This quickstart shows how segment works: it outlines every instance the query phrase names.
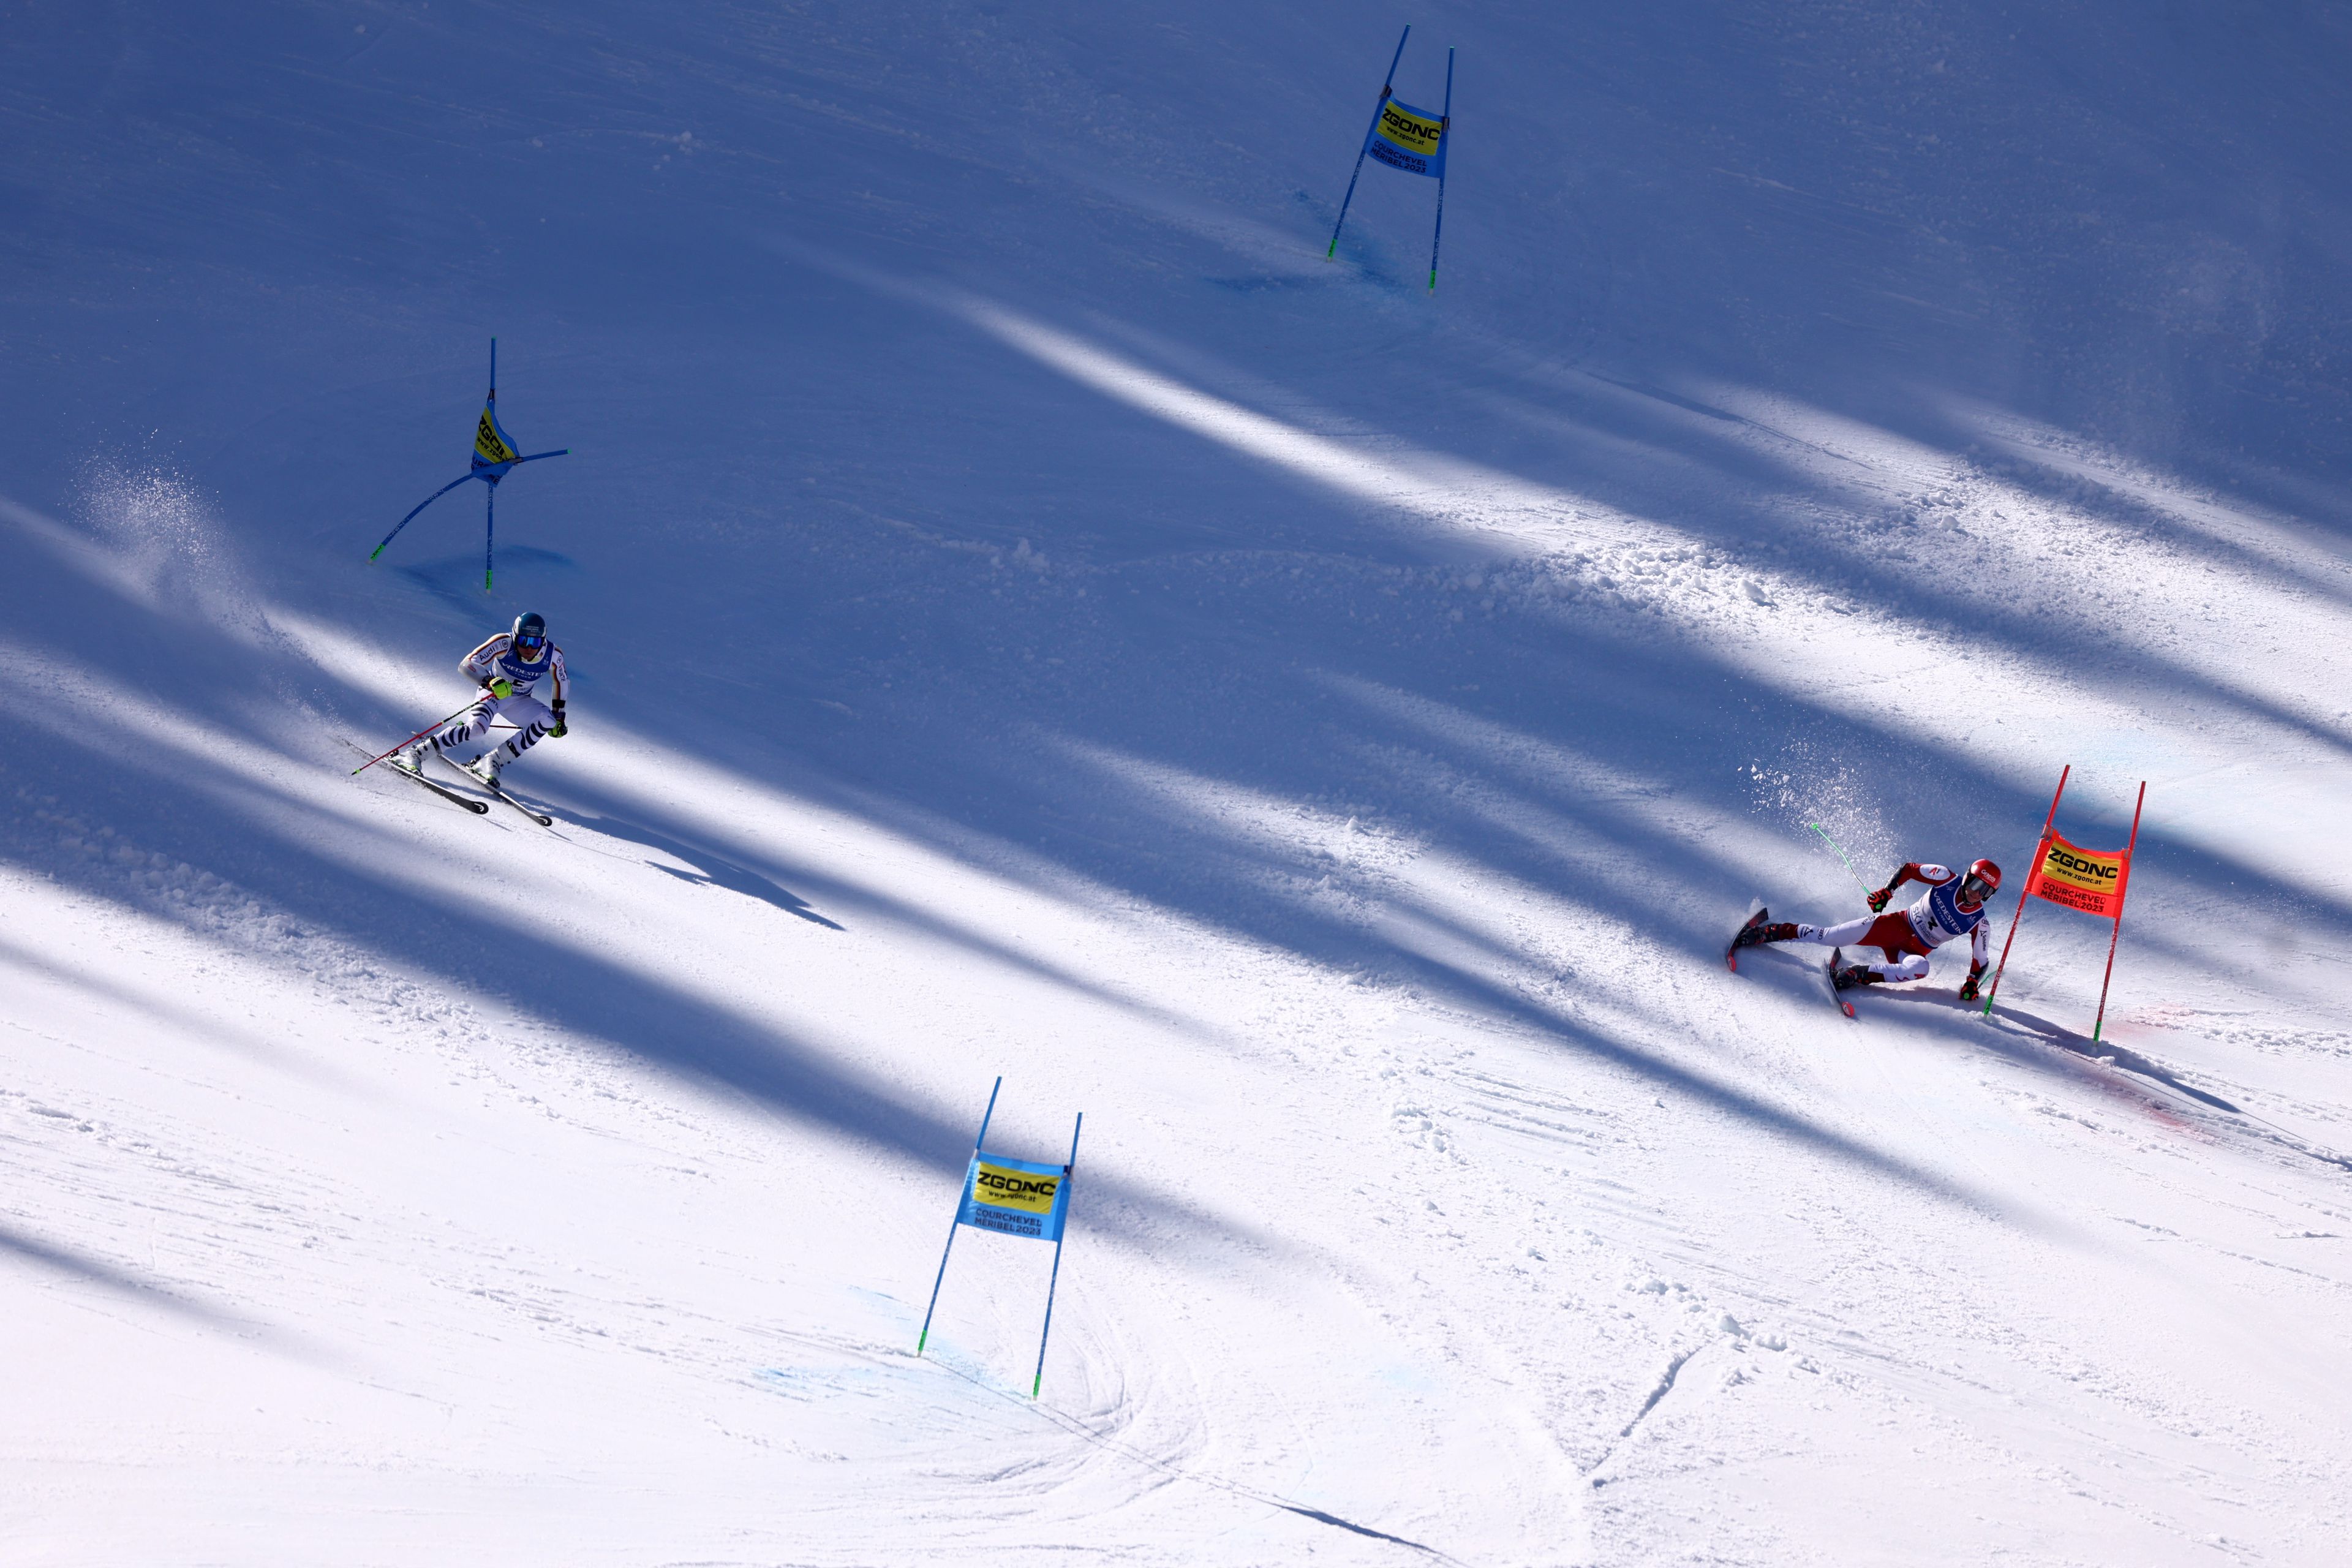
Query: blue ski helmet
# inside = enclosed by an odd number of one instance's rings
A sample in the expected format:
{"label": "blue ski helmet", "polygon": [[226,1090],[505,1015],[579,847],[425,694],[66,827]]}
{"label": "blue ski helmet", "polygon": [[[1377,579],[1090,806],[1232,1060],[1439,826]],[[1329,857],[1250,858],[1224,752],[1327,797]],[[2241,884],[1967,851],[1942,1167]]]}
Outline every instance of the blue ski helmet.
{"label": "blue ski helmet", "polygon": [[514,648],[526,661],[534,662],[544,654],[548,642],[544,618],[535,611],[520,615],[513,624],[511,637]]}

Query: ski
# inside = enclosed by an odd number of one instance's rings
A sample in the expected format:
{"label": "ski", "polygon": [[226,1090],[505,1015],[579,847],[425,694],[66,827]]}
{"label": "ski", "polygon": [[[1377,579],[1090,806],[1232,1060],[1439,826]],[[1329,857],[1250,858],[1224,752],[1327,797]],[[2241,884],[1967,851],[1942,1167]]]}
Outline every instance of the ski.
{"label": "ski", "polygon": [[554,821],[551,816],[539,812],[505,792],[499,786],[484,784],[484,788],[488,790],[498,799],[507,804],[544,828],[552,828]]}
{"label": "ski", "polygon": [[1845,999],[1837,982],[1837,973],[1843,964],[1843,949],[1833,949],[1823,973],[1830,988],[1831,999],[1849,1019],[1856,1017],[1855,1008]]}
{"label": "ski", "polygon": [[488,782],[469,768],[462,766],[443,757],[443,761],[466,777],[469,783],[531,819],[541,826],[551,828],[554,825],[552,817],[534,810],[506,792],[499,785]]}
{"label": "ski", "polygon": [[1769,918],[1769,909],[1759,906],[1748,919],[1727,947],[1725,957],[1727,969],[1736,973],[1738,969],[1738,952],[1744,944],[1741,939],[1751,931],[1767,921]]}
{"label": "ski", "polygon": [[[419,773],[401,764],[396,758],[386,757],[377,764],[415,783],[440,796],[478,815],[487,815],[488,808],[487,803],[473,799],[425,777]],[[371,755],[364,748],[352,742],[355,752],[363,756]]]}

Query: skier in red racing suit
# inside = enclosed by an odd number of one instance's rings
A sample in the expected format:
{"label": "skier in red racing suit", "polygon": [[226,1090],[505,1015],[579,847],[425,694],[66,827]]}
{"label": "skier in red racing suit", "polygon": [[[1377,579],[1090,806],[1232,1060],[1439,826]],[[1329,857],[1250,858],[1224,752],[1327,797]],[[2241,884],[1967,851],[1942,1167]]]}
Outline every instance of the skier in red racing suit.
{"label": "skier in red racing suit", "polygon": [[[1970,939],[1972,963],[1958,994],[1963,1001],[1974,1001],[1988,959],[1987,902],[2001,880],[1998,865],[1979,858],[1962,875],[1934,863],[1906,862],[1884,887],[1867,896],[1872,914],[1828,927],[1795,922],[1767,923],[1757,918],[1734,939],[1733,949],[1761,942],[1800,942],[1839,948],[1849,946],[1880,949],[1885,962],[1854,963],[1840,970],[1833,978],[1839,986],[1917,980],[1927,975],[1931,950],[1965,935]],[[1914,881],[1925,884],[1929,890],[1905,911],[1884,913],[1895,889]]]}

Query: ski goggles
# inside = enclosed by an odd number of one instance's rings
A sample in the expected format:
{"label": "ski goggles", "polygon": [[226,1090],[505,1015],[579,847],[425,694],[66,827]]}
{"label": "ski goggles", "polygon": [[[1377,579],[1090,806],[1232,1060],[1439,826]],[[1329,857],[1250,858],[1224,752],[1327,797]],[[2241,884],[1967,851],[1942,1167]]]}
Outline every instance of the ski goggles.
{"label": "ski goggles", "polygon": [[1987,902],[1996,889],[1977,875],[1969,874],[1963,879],[1958,896],[1958,901],[1972,905],[1980,905]]}
{"label": "ski goggles", "polygon": [[528,660],[535,660],[547,646],[546,637],[518,636],[512,639],[515,649]]}

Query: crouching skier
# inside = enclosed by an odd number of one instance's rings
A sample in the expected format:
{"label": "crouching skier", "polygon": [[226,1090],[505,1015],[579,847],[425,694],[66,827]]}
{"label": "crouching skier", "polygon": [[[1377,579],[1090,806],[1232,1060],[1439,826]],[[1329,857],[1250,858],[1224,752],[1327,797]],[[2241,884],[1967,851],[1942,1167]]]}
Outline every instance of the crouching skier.
{"label": "crouching skier", "polygon": [[[1885,962],[1855,963],[1836,969],[1832,978],[1836,988],[1916,980],[1927,975],[1931,950],[1965,935],[1971,940],[1971,966],[1958,994],[1962,1001],[1975,1001],[1988,961],[1987,902],[2001,882],[1999,866],[1988,859],[1977,859],[1963,876],[1933,863],[1906,862],[1883,888],[1867,895],[1872,914],[1828,927],[1792,922],[1768,923],[1769,910],[1759,910],[1733,940],[1732,950],[1761,942],[1800,942],[1839,948],[1850,945],[1880,949]],[[1896,889],[1915,880],[1930,889],[1906,911],[1883,913]]]}
{"label": "crouching skier", "polygon": [[[494,790],[499,787],[499,772],[544,736],[562,737],[567,732],[565,713],[568,681],[562,651],[548,639],[544,618],[535,612],[520,615],[509,632],[492,635],[461,660],[460,669],[483,689],[475,706],[446,727],[412,744],[400,761],[419,773],[429,750],[444,753],[474,742],[487,732],[495,718],[515,725],[515,735],[467,764],[464,770]],[[541,679],[551,679],[551,703],[543,703],[530,693]]]}

